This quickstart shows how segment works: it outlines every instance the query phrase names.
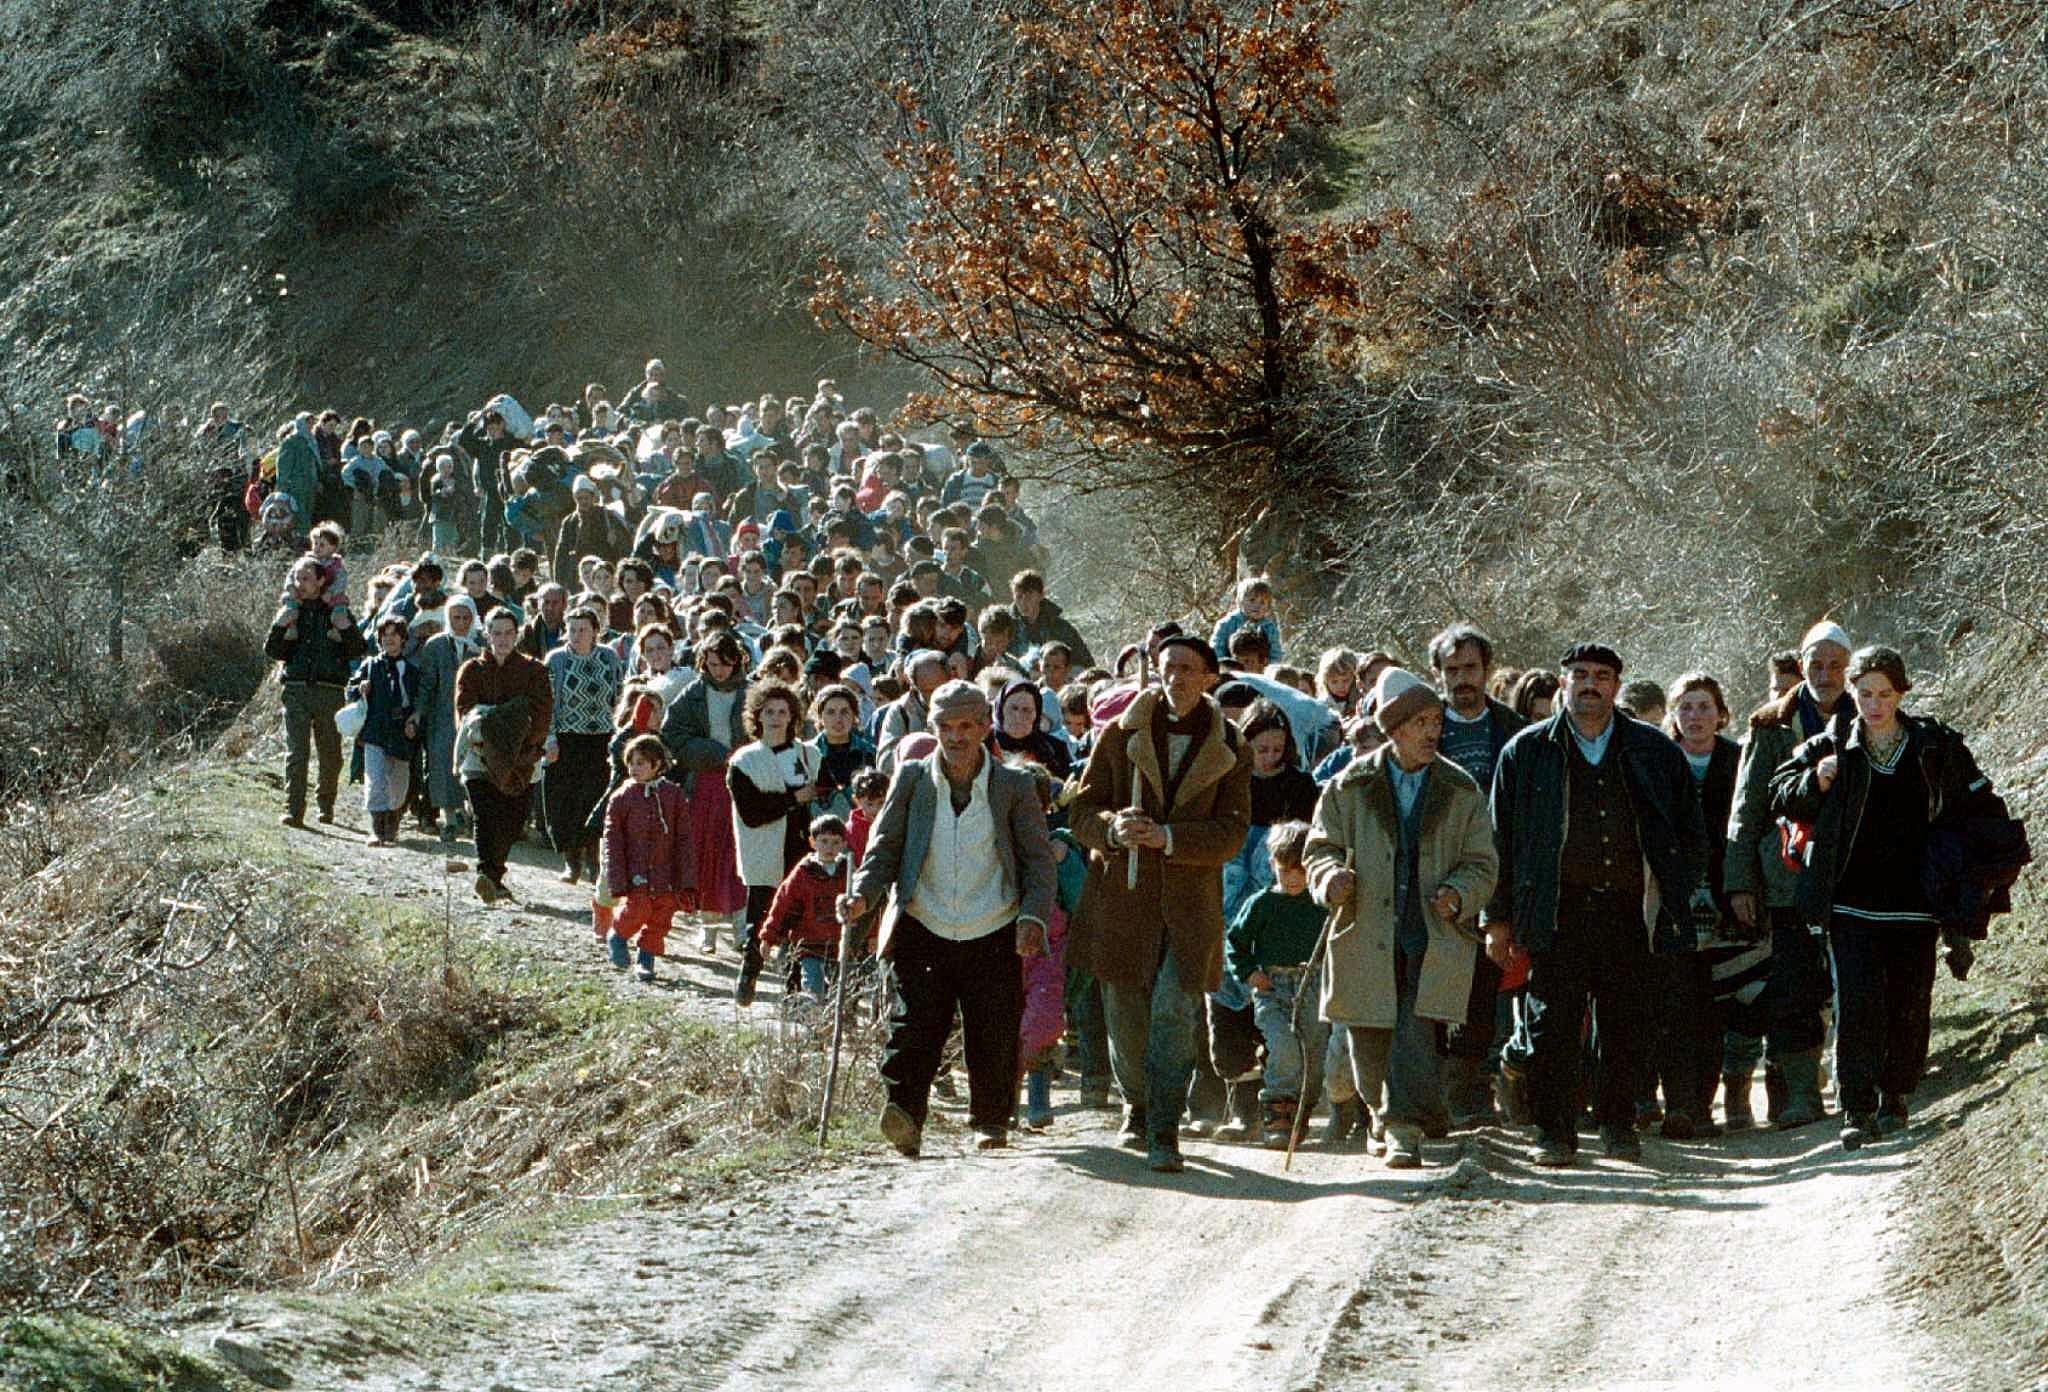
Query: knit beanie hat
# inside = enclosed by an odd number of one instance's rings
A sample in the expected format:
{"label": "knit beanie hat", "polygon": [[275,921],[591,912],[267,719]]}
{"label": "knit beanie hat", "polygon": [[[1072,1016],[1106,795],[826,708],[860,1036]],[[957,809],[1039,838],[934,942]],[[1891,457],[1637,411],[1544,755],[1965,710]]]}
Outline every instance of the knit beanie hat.
{"label": "knit beanie hat", "polygon": [[1799,651],[1803,656],[1822,643],[1832,643],[1842,648],[1846,653],[1852,651],[1854,646],[1848,634],[1841,626],[1830,620],[1822,620],[1814,625],[1801,640]]}
{"label": "knit beanie hat", "polygon": [[1400,667],[1388,667],[1380,676],[1374,690],[1373,701],[1377,721],[1382,731],[1390,736],[1406,722],[1433,706],[1441,706],[1441,697],[1437,690],[1414,673]]}

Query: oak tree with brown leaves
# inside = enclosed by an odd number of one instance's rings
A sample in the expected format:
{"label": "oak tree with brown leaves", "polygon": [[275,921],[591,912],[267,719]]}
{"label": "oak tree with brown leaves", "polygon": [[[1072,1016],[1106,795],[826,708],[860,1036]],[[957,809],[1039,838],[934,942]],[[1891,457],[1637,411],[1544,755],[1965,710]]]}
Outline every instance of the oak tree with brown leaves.
{"label": "oak tree with brown leaves", "polygon": [[879,266],[863,273],[836,259],[824,263],[812,307],[821,324],[846,328],[871,347],[924,370],[936,386],[913,410],[974,418],[985,432],[1030,445],[1046,473],[1081,488],[1126,487],[1205,495],[1201,530],[1221,540],[1287,480],[1290,402],[1309,378],[1344,368],[1372,319],[1367,275],[1386,225],[1314,216],[1303,199],[1302,140],[1332,120],[1337,100],[1322,35],[1337,9],[1334,0],[1047,0],[1021,28],[1019,50],[1037,56],[1014,72],[997,117],[941,138],[921,116],[919,91],[906,84],[895,92],[912,134],[888,153],[908,192],[908,217],[871,219]]}

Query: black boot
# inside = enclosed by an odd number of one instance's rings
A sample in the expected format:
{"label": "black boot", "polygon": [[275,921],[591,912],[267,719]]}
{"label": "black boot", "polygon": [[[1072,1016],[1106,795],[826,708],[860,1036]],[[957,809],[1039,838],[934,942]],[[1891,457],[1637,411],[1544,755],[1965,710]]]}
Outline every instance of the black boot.
{"label": "black boot", "polygon": [[1883,1093],[1875,1120],[1879,1136],[1887,1138],[1902,1132],[1908,1126],[1908,1105],[1905,1097],[1899,1094]]}
{"label": "black boot", "polygon": [[735,999],[738,1006],[747,1007],[754,1003],[758,977],[762,967],[762,960],[758,948],[749,943],[744,955],[735,993]]}

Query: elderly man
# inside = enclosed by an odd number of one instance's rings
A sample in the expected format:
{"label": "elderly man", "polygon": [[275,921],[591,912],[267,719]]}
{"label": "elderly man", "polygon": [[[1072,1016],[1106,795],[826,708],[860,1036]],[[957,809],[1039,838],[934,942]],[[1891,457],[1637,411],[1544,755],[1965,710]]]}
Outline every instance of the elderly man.
{"label": "elderly man", "polygon": [[1639,1160],[1634,1093],[1653,1041],[1652,951],[1682,951],[1691,944],[1684,912],[1707,864],[1704,819],[1688,765],[1674,740],[1616,709],[1622,659],[1604,643],[1581,643],[1563,654],[1559,711],[1510,739],[1496,767],[1490,801],[1499,859],[1498,881],[1484,913],[1487,953],[1503,968],[1516,944],[1532,959],[1527,986],[1528,1096],[1539,1135],[1536,1164],[1565,1167],[1576,1161],[1581,1029],[1588,1000],[1597,1003],[1600,1068],[1594,1109],[1608,1157]]}
{"label": "elderly man", "polygon": [[880,1118],[881,1133],[906,1157],[919,1154],[931,1087],[956,1010],[961,1016],[969,1080],[970,1120],[980,1150],[1005,1147],[1016,1096],[1022,987],[1017,957],[1042,954],[1055,891],[1055,861],[1036,785],[1028,775],[997,763],[988,749],[992,713],[985,693],[970,683],[952,680],[932,692],[930,714],[939,745],[937,756],[906,761],[898,770],[862,863],[837,910],[850,931],[872,905],[891,895],[877,951],[892,962],[897,996],[880,1069],[889,1096]]}
{"label": "elderly man", "polygon": [[1441,700],[1419,676],[1391,667],[1383,673],[1374,693],[1375,719],[1390,743],[1348,765],[1318,802],[1304,860],[1318,903],[1344,914],[1352,931],[1332,935],[1321,985],[1321,1011],[1333,1026],[1345,1028],[1355,1086],[1385,1122],[1389,1168],[1418,1168],[1424,1127],[1440,1102],[1435,1024],[1463,1021],[1475,965],[1476,917],[1494,884],[1497,861],[1485,796],[1469,773],[1439,750],[1446,719]]}
{"label": "elderly man", "polygon": [[885,772],[893,772],[896,760],[896,747],[906,736],[927,730],[928,721],[927,702],[947,676],[945,655],[930,649],[919,649],[904,660],[904,669],[910,688],[903,696],[889,703],[879,713],[876,736],[878,766]]}
{"label": "elderly man", "polygon": [[549,581],[538,588],[534,595],[538,612],[528,620],[519,635],[517,645],[520,651],[536,659],[544,660],[549,653],[566,641],[566,618],[569,595],[563,585]]}
{"label": "elderly man", "polygon": [[[1846,679],[1852,645],[1849,635],[1835,623],[1822,621],[1808,631],[1799,648],[1804,681],[1751,714],[1737,774],[1737,794],[1728,825],[1722,883],[1737,921],[1747,930],[1770,937],[1771,955],[1765,992],[1771,1065],[1783,1078],[1783,1099],[1771,1118],[1781,1130],[1818,1122],[1824,1111],[1819,1082],[1819,1059],[1825,1033],[1821,1013],[1831,994],[1831,981],[1824,940],[1809,930],[1794,909],[1798,874],[1783,863],[1776,820],[1771,814],[1771,777],[1800,743],[1820,733],[1836,713],[1855,714]],[[1750,1058],[1724,1073],[1723,1084],[1731,1122],[1739,1129],[1750,1115]]]}
{"label": "elderly man", "polygon": [[1127,1101],[1125,1143],[1145,1148],[1152,1170],[1174,1174],[1183,1168],[1177,1135],[1196,1051],[1195,1034],[1200,996],[1222,985],[1222,869],[1239,851],[1249,830],[1252,756],[1211,695],[1220,668],[1210,644],[1186,634],[1164,637],[1157,649],[1158,686],[1145,686],[1098,736],[1070,814],[1074,836],[1090,854],[1087,881],[1075,917],[1070,960],[1092,972],[1104,985],[1112,1070]]}
{"label": "elderly man", "polygon": [[279,818],[285,826],[304,828],[308,768],[316,748],[318,759],[318,821],[331,824],[343,760],[341,740],[335,722],[352,664],[367,651],[367,642],[346,605],[329,606],[326,599],[327,572],[309,555],[294,563],[289,576],[290,597],[276,615],[265,642],[265,655],[280,662],[287,751],[286,784],[287,811]]}

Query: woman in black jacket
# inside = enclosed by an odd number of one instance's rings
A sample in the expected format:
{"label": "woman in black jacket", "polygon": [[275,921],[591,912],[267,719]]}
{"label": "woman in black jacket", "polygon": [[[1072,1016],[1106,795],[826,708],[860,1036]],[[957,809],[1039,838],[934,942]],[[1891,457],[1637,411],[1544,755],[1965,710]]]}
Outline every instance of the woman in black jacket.
{"label": "woman in black jacket", "polygon": [[1847,1150],[1905,1127],[1908,1099],[1922,1077],[1928,1046],[1936,943],[1944,906],[1931,903],[1922,884],[1930,827],[1946,818],[1963,817],[1996,797],[1960,734],[1934,720],[1902,714],[1900,700],[1911,689],[1902,656],[1891,648],[1873,646],[1854,653],[1848,674],[1857,704],[1857,718],[1837,717],[1827,730],[1802,744],[1772,778],[1772,811],[1809,829],[1808,866],[1798,881],[1798,909],[1812,922],[1826,926],[1835,973],[1838,1085],[1845,1118],[1840,1140]]}
{"label": "woman in black jacket", "polygon": [[[1656,1069],[1663,1082],[1665,1109],[1662,1130],[1666,1137],[1681,1140],[1722,1134],[1712,1119],[1712,1100],[1722,1072],[1723,1041],[1734,1001],[1721,992],[1718,967],[1733,954],[1749,949],[1732,936],[1737,927],[1721,889],[1721,870],[1740,757],[1738,745],[1721,734],[1731,716],[1717,679],[1697,671],[1680,677],[1671,688],[1668,729],[1687,761],[1701,803],[1709,846],[1707,874],[1695,891],[1689,913],[1694,949],[1654,958],[1664,977],[1665,1010],[1659,1025]],[[1747,1094],[1733,1106],[1746,1108]],[[1761,992],[1761,977],[1750,984]]]}

